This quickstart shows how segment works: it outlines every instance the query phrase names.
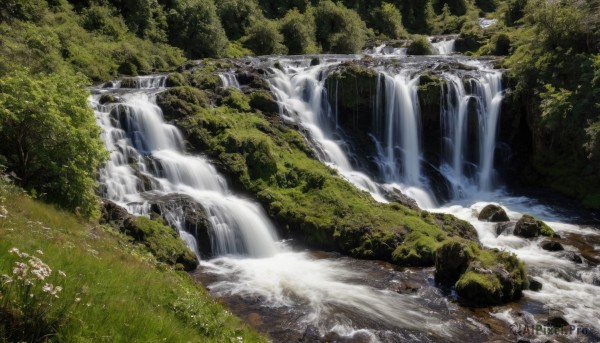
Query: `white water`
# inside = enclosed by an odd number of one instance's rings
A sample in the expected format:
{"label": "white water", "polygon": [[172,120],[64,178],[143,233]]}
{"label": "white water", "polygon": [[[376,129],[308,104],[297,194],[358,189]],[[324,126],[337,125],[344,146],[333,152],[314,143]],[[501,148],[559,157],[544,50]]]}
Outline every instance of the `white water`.
{"label": "white water", "polygon": [[[529,240],[515,236],[510,233],[496,234],[496,224],[477,220],[475,213],[490,203],[499,204],[504,208],[512,221],[516,221],[526,212],[543,220],[555,230],[559,235],[574,234],[598,241],[599,232],[595,229],[564,223],[568,219],[556,214],[555,210],[526,197],[509,196],[500,191],[486,193],[472,194],[470,198],[455,201],[434,210],[438,212],[450,213],[473,224],[483,245],[492,248],[496,248],[514,253],[525,263],[529,274],[542,283],[543,287],[539,292],[525,291],[525,297],[541,302],[548,315],[562,315],[572,325],[588,329],[600,330],[600,288],[597,283],[600,278],[600,269],[590,267],[587,263],[577,264],[561,256],[562,252],[550,252],[540,248],[539,243],[543,238]],[[499,312],[498,316],[510,323],[515,321],[518,316],[517,311],[509,310]],[[578,252],[574,247],[565,245],[565,250]],[[595,249],[600,252],[600,245]]]}
{"label": "white water", "polygon": [[456,40],[454,39],[443,39],[445,40],[440,40],[436,42],[433,42],[432,45],[434,52],[438,55],[447,55],[453,53],[455,50],[455,44]]}
{"label": "white water", "polygon": [[234,88],[239,90],[241,87],[239,83],[235,74],[236,73],[228,72],[221,72],[223,73],[219,73],[219,77],[221,80],[224,88]]}
{"label": "white water", "polygon": [[[441,110],[441,116],[444,160],[440,168],[453,186],[453,193],[455,197],[464,196],[467,192],[480,191],[492,191],[495,171],[493,166],[501,104],[503,98],[502,81],[502,72],[489,70],[482,65],[478,65],[480,73],[475,77],[468,77],[470,92],[465,89],[464,80],[454,74],[444,73],[443,77],[446,81],[446,87],[442,87],[443,96]],[[477,132],[469,132],[469,101],[476,101]],[[479,145],[467,144],[467,137],[477,135]],[[480,153],[477,161],[471,161],[467,158],[476,151]],[[477,166],[476,176],[472,171],[465,171],[465,167],[469,167],[473,165]]]}
{"label": "white water", "polygon": [[401,48],[389,47],[384,43],[379,46],[373,48],[367,49],[362,53],[364,54],[374,56],[380,56],[399,57],[403,57],[407,56],[407,48]]}

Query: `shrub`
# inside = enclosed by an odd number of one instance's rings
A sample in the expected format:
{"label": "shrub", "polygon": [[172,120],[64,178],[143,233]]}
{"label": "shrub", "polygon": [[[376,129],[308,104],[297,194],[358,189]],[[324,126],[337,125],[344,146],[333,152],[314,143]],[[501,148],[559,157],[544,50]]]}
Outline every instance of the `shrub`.
{"label": "shrub", "polygon": [[379,8],[374,13],[373,25],[374,29],[379,31],[379,33],[383,34],[392,39],[398,39],[405,38],[409,35],[402,25],[402,19],[401,12],[393,4],[389,3],[383,2]]}
{"label": "shrub", "polygon": [[432,48],[431,44],[427,38],[423,36],[419,36],[413,40],[408,47],[407,52],[407,54],[412,55],[428,55],[432,54]]}
{"label": "shrub", "polygon": [[316,26],[314,14],[312,10],[302,14],[296,9],[291,9],[279,22],[281,32],[284,38],[284,44],[286,45],[289,54],[314,54],[319,52],[316,41]]}
{"label": "shrub", "polygon": [[349,9],[340,3],[335,4],[328,0],[324,0],[319,3],[315,10],[316,21],[317,25],[317,41],[322,47],[325,52],[342,53],[357,53],[362,49],[366,41],[367,33],[367,29],[366,25],[355,11]]}
{"label": "shrub", "polygon": [[93,5],[83,11],[82,17],[83,21],[82,26],[87,30],[97,32],[101,34],[106,35],[115,39],[118,39],[127,32],[127,28],[124,22],[120,16],[112,11],[108,7]]}
{"label": "shrub", "polygon": [[257,2],[253,0],[221,0],[216,2],[217,11],[228,38],[231,40],[237,40],[244,36],[248,27],[250,27],[253,20],[258,20],[263,18],[262,13],[258,6]]}
{"label": "shrub", "polygon": [[19,70],[0,78],[0,139],[3,143],[0,147],[0,154],[7,156],[8,169],[16,173],[23,187],[54,203],[71,210],[79,209],[82,214],[88,216],[94,214],[97,209],[97,199],[95,193],[95,177],[97,169],[107,156],[95,120],[94,115],[87,102],[88,90],[84,87],[87,81],[83,77],[66,73],[48,75],[44,74],[30,75],[28,71]]}
{"label": "shrub", "polygon": [[285,54],[287,50],[283,43],[283,36],[279,32],[275,23],[275,22],[265,19],[257,20],[248,28],[246,36],[242,40],[244,45],[258,55]]}

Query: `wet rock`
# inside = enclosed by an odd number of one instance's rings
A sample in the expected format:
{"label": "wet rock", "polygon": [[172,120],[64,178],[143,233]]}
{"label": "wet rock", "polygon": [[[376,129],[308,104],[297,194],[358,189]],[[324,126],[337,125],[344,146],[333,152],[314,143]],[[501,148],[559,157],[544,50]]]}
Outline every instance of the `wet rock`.
{"label": "wet rock", "polygon": [[561,257],[562,257],[568,260],[577,264],[579,264],[583,263],[583,261],[580,255],[572,251],[565,251],[561,253]]}
{"label": "wet rock", "polygon": [[121,226],[124,220],[131,216],[126,209],[109,200],[105,200],[102,202],[100,223],[105,224],[112,224],[117,227]]}
{"label": "wet rock", "polygon": [[250,93],[250,97],[249,104],[252,108],[259,110],[264,113],[269,114],[279,114],[279,105],[274,99],[271,93],[266,91],[257,91]]}
{"label": "wet rock", "polygon": [[556,233],[546,224],[542,221],[530,215],[526,214],[521,217],[521,218],[516,224],[514,232],[515,235],[525,238],[534,238],[540,236],[557,237]]}
{"label": "wet rock", "polygon": [[556,241],[546,240],[540,243],[540,247],[545,250],[550,251],[556,252],[557,251],[563,251],[564,249],[564,247],[558,242]]}
{"label": "wet rock", "polygon": [[543,284],[540,282],[531,277],[528,278],[529,284],[529,290],[537,292],[541,290],[543,288]]}
{"label": "wet rock", "polygon": [[305,343],[319,343],[321,342],[321,338],[318,330],[316,326],[312,325],[308,325],[306,328],[304,333],[300,341],[300,342]]}
{"label": "wet rock", "polygon": [[489,204],[482,209],[478,216],[478,220],[482,221],[495,222],[504,222],[509,221],[509,218],[505,211],[502,207],[493,204]]}
{"label": "wet rock", "polygon": [[105,83],[102,87],[103,88],[113,88],[115,87],[115,83],[113,81],[109,81]]}
{"label": "wet rock", "polygon": [[569,324],[563,317],[559,316],[552,316],[548,318],[546,322],[549,326],[554,327],[562,327],[569,326]]}
{"label": "wet rock", "polygon": [[389,199],[395,202],[397,202],[411,209],[416,210],[420,210],[415,200],[414,199],[409,197],[396,188],[391,188],[393,189],[385,189],[385,196]]}
{"label": "wet rock", "polygon": [[312,66],[316,66],[320,64],[320,59],[317,57],[313,58],[312,57],[310,64]]}
{"label": "wet rock", "polygon": [[210,101],[206,92],[189,86],[171,88],[158,94],[156,98],[157,105],[162,109],[165,119],[168,121],[177,119],[192,115],[202,108],[210,105]]}
{"label": "wet rock", "polygon": [[436,281],[446,286],[453,286],[460,277],[467,269],[472,258],[467,242],[460,240],[450,240],[437,249],[435,257],[435,277]]}
{"label": "wet rock", "polygon": [[135,78],[125,78],[121,80],[121,88],[138,88],[139,86],[139,80]]}
{"label": "wet rock", "polygon": [[102,105],[109,103],[118,103],[123,102],[122,98],[119,97],[111,94],[105,94],[100,97],[99,102]]}
{"label": "wet rock", "polygon": [[515,223],[513,222],[501,222],[497,224],[496,225],[496,235],[499,236],[499,235],[512,233],[514,231]]}

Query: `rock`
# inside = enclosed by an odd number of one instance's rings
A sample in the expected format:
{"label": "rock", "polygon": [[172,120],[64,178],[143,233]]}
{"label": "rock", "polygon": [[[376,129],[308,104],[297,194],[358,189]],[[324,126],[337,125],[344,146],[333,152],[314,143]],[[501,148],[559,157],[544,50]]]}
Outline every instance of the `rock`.
{"label": "rock", "polygon": [[406,195],[396,188],[392,188],[390,189],[386,188],[385,190],[384,188],[385,193],[385,197],[386,197],[391,200],[399,203],[411,209],[416,210],[420,210],[415,200]]}
{"label": "rock", "polygon": [[468,241],[458,240],[449,240],[437,249],[435,256],[435,280],[445,286],[453,286],[460,277],[467,269],[471,260],[473,257],[468,245]]}
{"label": "rock", "polygon": [[543,284],[540,282],[536,280],[531,277],[528,278],[529,284],[529,290],[537,292],[541,290],[543,288]]}
{"label": "rock", "polygon": [[563,317],[559,316],[552,316],[548,318],[546,322],[549,326],[557,328],[555,327],[557,327],[561,328],[567,326],[569,326],[569,324]]}
{"label": "rock", "polygon": [[320,64],[320,59],[317,57],[313,58],[312,57],[310,64],[312,66],[316,66]]}
{"label": "rock", "polygon": [[496,225],[496,232],[497,236],[501,235],[502,234],[508,234],[514,232],[515,223],[513,222],[501,222],[497,224]]}
{"label": "rock", "polygon": [[307,326],[303,335],[300,341],[300,342],[305,343],[319,343],[321,342],[320,337],[321,339],[320,334],[317,327],[311,324]]}
{"label": "rock", "polygon": [[109,103],[118,103],[123,102],[122,98],[116,96],[111,94],[104,94],[100,97],[99,102],[102,105]]}
{"label": "rock", "polygon": [[564,247],[559,242],[547,240],[544,240],[544,241],[540,243],[541,248],[548,251],[554,251],[552,252],[559,251],[563,251],[564,249]]}
{"label": "rock", "polygon": [[509,221],[509,218],[505,211],[502,207],[493,204],[489,204],[483,208],[481,212],[479,213],[478,218],[480,221],[497,222],[504,222]]}
{"label": "rock", "polygon": [[166,87],[175,87],[186,86],[187,82],[186,78],[183,74],[179,73],[170,73],[167,77],[165,84]]}
{"label": "rock", "polygon": [[103,88],[113,88],[115,87],[115,83],[111,81],[109,81],[105,83],[102,87]]}
{"label": "rock", "polygon": [[256,91],[251,93],[250,94],[250,98],[249,105],[253,108],[259,110],[264,113],[269,114],[279,114],[279,105],[274,99],[271,93],[266,91]]}
{"label": "rock", "polygon": [[515,235],[525,238],[534,238],[540,236],[557,237],[556,233],[546,224],[542,221],[530,215],[526,214],[521,217],[521,218],[516,224],[514,232]]}
{"label": "rock", "polygon": [[109,223],[115,224],[116,227],[120,227],[123,224],[124,220],[130,217],[130,215],[125,208],[122,207],[109,200],[105,200],[102,202],[100,223],[105,224],[111,224]]}
{"label": "rock", "polygon": [[568,260],[577,264],[579,264],[583,263],[583,261],[580,255],[572,251],[565,251],[561,253],[561,257],[562,257]]}
{"label": "rock", "polygon": [[165,119],[168,121],[177,119],[192,115],[202,108],[210,105],[210,100],[205,92],[196,88],[187,86],[171,88],[158,94],[156,98],[157,105],[162,109]]}

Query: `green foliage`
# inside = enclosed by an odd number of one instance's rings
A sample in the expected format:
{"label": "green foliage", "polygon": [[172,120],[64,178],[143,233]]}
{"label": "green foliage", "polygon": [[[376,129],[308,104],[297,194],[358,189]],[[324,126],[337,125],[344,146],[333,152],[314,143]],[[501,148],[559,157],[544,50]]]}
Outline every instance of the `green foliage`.
{"label": "green foliage", "polygon": [[260,20],[256,20],[248,27],[246,36],[241,40],[245,47],[251,50],[258,55],[262,55],[283,54],[287,53],[287,48],[283,44],[284,36],[278,31],[277,24],[273,21],[266,19],[262,19]]}
{"label": "green foliage", "polygon": [[279,29],[282,35],[289,54],[315,54],[319,52],[316,41],[316,26],[314,14],[312,8],[308,12],[302,13],[295,8],[286,13],[286,14],[279,22]]}
{"label": "green foliage", "polygon": [[[18,189],[0,183],[0,201],[7,211],[7,217],[0,217],[0,274],[11,274],[18,259],[8,251],[16,246],[19,250],[33,253],[52,269],[51,277],[43,280],[42,286],[47,282],[55,287],[47,293],[36,288],[34,305],[48,310],[45,315],[49,321],[32,323],[38,327],[50,322],[61,325],[51,325],[52,333],[40,341],[92,342],[108,340],[118,342],[237,342],[239,336],[245,342],[267,342],[258,333],[243,324],[222,306],[213,300],[203,287],[175,268],[158,262],[144,247],[134,245],[123,235],[109,228],[80,220],[72,215],[36,201],[26,196]],[[5,336],[8,331],[19,328],[0,317],[0,341],[29,341],[25,334],[34,335],[32,331],[21,332],[19,336],[12,340]],[[17,301],[11,296],[11,307],[22,308],[29,300]],[[5,286],[3,283],[1,304],[5,299]],[[49,296],[54,290],[59,297]],[[10,311],[12,316],[23,312]],[[61,292],[56,291],[56,286],[62,286]],[[51,302],[51,307],[45,306]]]}
{"label": "green foliage", "polygon": [[125,23],[122,18],[114,13],[109,7],[94,5],[83,10],[82,17],[83,22],[81,26],[87,30],[111,37],[117,40],[122,37],[127,30]]}
{"label": "green foliage", "polygon": [[181,117],[191,115],[197,111],[199,107],[210,105],[210,102],[205,92],[196,88],[185,86],[181,86],[172,88],[171,88],[157,95],[156,103],[162,108],[165,119],[169,121],[181,118]]}
{"label": "green foliage", "polygon": [[407,54],[412,55],[431,55],[432,53],[432,46],[427,37],[423,36],[417,36],[417,37],[413,39],[413,40],[408,47],[407,52]]}
{"label": "green foliage", "polygon": [[381,7],[377,8],[374,14],[373,23],[373,27],[375,30],[391,39],[398,39],[407,38],[408,34],[402,24],[402,16],[397,7],[390,3],[382,2]]}
{"label": "green foliage", "polygon": [[[466,14],[468,9],[468,4],[467,0],[439,0],[435,2],[435,6],[438,13],[444,8],[448,8],[452,15],[461,16]],[[482,0],[475,0],[480,2]]]}
{"label": "green foliage", "polygon": [[504,21],[507,26],[513,26],[517,24],[524,16],[525,8],[527,4],[527,0],[507,0],[505,3],[505,7],[503,11],[504,15]]}
{"label": "green foliage", "polygon": [[247,96],[239,90],[232,88],[228,88],[226,91],[226,95],[222,98],[221,103],[226,106],[241,111],[249,111],[251,108],[249,104],[249,100]]}
{"label": "green foliage", "polygon": [[475,0],[475,5],[479,8],[484,12],[493,12],[497,9],[499,0]]}
{"label": "green foliage", "polygon": [[0,2],[0,22],[16,20],[32,21],[35,22],[41,19],[48,9],[46,1],[42,0],[4,0]]}
{"label": "green foliage", "polygon": [[173,7],[168,14],[167,19],[169,26],[169,42],[174,45],[184,50],[189,58],[214,57],[220,57],[224,55],[228,40],[222,25],[217,14],[216,8],[212,0],[176,0]]}
{"label": "green foliage", "polygon": [[88,91],[84,87],[87,82],[82,76],[65,73],[48,75],[44,74],[31,75],[28,71],[19,70],[0,78],[0,136],[3,142],[0,151],[8,160],[8,168],[16,173],[20,179],[20,183],[28,190],[37,193],[41,197],[71,210],[77,210],[85,216],[93,215],[97,209],[97,199],[94,193],[96,170],[107,156],[92,111],[87,103]]}
{"label": "green foliage", "polygon": [[340,3],[336,4],[328,0],[321,0],[315,10],[315,15],[317,26],[317,41],[322,47],[325,52],[340,53],[357,53],[362,49],[366,41],[367,33],[367,29],[366,25],[355,11],[350,10]]}
{"label": "green foliage", "polygon": [[237,40],[246,35],[246,31],[255,20],[259,20],[263,18],[263,15],[255,0],[219,0],[221,1],[216,1],[217,11],[228,38],[231,40]]}
{"label": "green foliage", "polygon": [[236,41],[230,41],[227,46],[226,51],[226,57],[231,58],[241,58],[247,56],[251,56],[254,54],[251,50],[244,48],[242,44],[240,42]]}

